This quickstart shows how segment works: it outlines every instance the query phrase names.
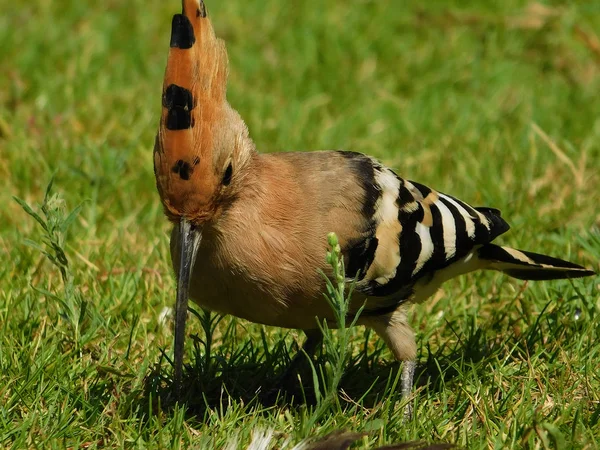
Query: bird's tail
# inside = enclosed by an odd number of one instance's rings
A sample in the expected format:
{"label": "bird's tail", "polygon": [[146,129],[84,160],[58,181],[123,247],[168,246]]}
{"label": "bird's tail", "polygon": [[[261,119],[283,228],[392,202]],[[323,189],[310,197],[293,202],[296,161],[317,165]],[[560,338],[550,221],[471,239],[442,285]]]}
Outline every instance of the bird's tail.
{"label": "bird's tail", "polygon": [[577,278],[594,275],[595,272],[573,263],[556,258],[540,254],[515,249],[508,247],[503,247],[493,244],[487,244],[478,249],[478,253],[479,259],[489,263],[488,268],[500,271],[512,277],[524,280],[549,280],[571,278]]}

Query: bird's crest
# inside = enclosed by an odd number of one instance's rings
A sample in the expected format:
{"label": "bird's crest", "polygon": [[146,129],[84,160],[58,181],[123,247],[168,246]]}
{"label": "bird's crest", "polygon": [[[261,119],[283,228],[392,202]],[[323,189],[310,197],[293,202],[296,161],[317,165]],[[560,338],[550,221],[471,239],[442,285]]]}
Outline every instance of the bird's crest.
{"label": "bird's crest", "polygon": [[227,54],[224,42],[216,37],[202,0],[183,0],[182,14],[173,15],[170,45],[162,94],[162,113],[154,151],[154,163],[157,185],[167,215],[193,217],[208,204],[217,180],[213,160],[215,133],[219,132],[226,113],[226,83],[228,68]]}

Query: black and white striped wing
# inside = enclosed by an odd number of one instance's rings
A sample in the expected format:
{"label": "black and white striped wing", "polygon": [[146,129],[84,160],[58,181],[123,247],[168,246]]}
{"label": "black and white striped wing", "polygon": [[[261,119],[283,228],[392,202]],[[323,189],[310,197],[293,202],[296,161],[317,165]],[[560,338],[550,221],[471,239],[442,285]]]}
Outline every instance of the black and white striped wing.
{"label": "black and white striped wing", "polygon": [[[365,198],[376,198],[370,235],[347,252],[350,256],[346,267],[365,267],[361,272],[347,274],[358,277],[356,289],[371,297],[393,298],[396,304],[410,297],[414,284],[423,277],[430,276],[467,256],[475,247],[488,243],[509,229],[508,224],[501,218],[498,210],[490,208],[474,208],[451,196],[437,192],[421,184],[400,178],[392,171],[371,160],[374,170],[368,175],[374,179],[363,183],[364,189],[373,191],[365,194]],[[387,302],[370,301],[365,311],[386,307]],[[361,252],[361,245],[368,251]]]}

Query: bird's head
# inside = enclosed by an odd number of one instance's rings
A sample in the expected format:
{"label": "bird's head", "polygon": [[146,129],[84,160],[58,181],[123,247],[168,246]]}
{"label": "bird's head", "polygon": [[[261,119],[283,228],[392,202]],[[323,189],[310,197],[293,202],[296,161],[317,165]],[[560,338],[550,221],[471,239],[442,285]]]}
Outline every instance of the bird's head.
{"label": "bird's head", "polygon": [[224,42],[216,37],[202,0],[183,0],[183,12],[173,17],[171,39],[162,95],[162,113],[154,150],[154,166],[157,186],[166,214],[170,220],[176,223],[184,219],[196,225],[201,225],[215,216],[224,202],[235,193],[240,172],[247,163],[254,149],[245,124],[237,112],[226,101],[226,88],[228,65],[227,54]]}

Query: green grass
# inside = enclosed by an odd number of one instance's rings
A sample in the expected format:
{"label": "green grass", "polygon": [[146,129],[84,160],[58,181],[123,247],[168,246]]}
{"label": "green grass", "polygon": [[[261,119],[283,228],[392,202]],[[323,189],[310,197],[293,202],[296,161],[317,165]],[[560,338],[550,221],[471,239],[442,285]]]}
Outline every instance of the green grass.
{"label": "green grass", "polygon": [[[188,410],[169,405],[171,331],[158,323],[161,310],[174,302],[175,286],[168,258],[168,224],[163,216],[154,182],[152,155],[172,16],[180,7],[177,0],[83,2],[72,0],[0,1],[0,323],[0,446],[12,448],[189,447],[221,448],[236,435],[242,448],[256,429],[276,429],[278,445],[342,429],[371,432],[359,444],[365,448],[401,440],[449,442],[470,448],[600,448],[600,278],[525,284],[496,273],[473,274],[450,282],[430,302],[414,308],[413,320],[419,347],[414,421],[402,423],[402,405],[394,388],[400,368],[376,336],[352,329],[351,359],[340,385],[341,399],[315,420],[315,405],[306,391],[307,402],[261,402],[255,391],[272,385],[303,339],[299,332],[263,327],[227,317],[218,323],[190,319],[187,346]],[[475,204],[499,207],[514,228],[500,241],[517,247],[567,258],[598,270],[600,257],[600,107],[600,7],[595,2],[547,2],[546,7],[512,0],[502,2],[336,1],[303,2],[215,0],[207,2],[217,33],[227,41],[230,59],[229,100],[246,120],[259,151],[343,148],[372,154],[404,175]],[[26,241],[43,242],[41,228],[12,197],[39,205],[54,173],[53,218],[83,205],[66,236],[55,234],[69,261],[63,272]],[[203,324],[213,331],[210,358],[206,358]]]}

